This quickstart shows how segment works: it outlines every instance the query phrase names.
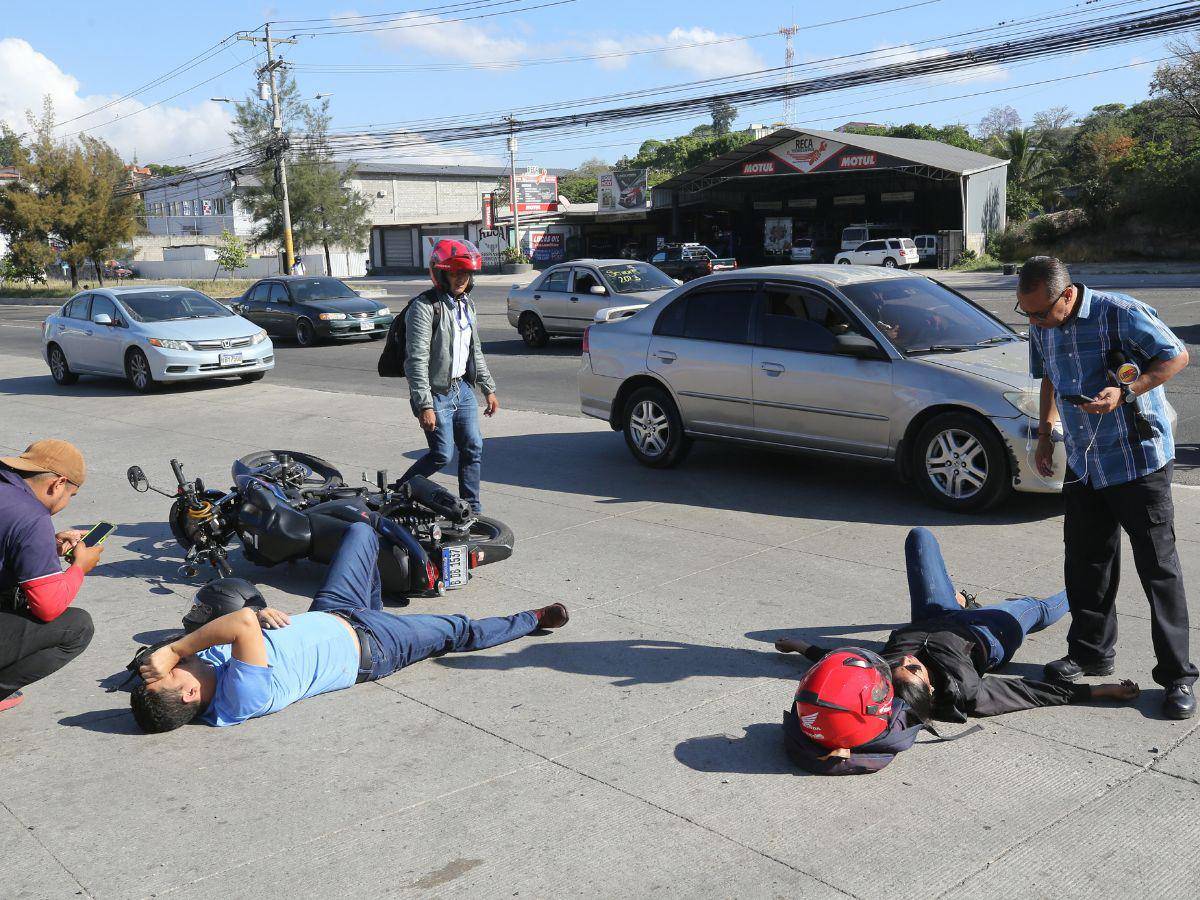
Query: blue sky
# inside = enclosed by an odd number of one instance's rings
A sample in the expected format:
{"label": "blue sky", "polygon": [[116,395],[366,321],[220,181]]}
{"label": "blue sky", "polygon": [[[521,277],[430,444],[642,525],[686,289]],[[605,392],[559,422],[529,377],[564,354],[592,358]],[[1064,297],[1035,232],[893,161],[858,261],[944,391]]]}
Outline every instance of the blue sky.
{"label": "blue sky", "polygon": [[[1079,10],[1084,4],[1067,0],[1011,0],[1002,6],[959,0],[935,0],[894,13],[906,0],[862,0],[855,4],[681,0],[578,0],[563,5],[484,19],[364,34],[306,37],[285,50],[305,95],[330,91],[335,129],[490,112],[737,74],[783,64],[784,38],[778,34],[741,40],[724,39],[771,32],[790,21],[803,28],[831,19],[880,12],[866,19],[799,31],[795,38],[797,81],[818,71],[814,60],[890,47],[901,57],[945,52],[940,37],[1009,20]],[[49,91],[63,119],[79,116],[168,71],[238,29],[253,29],[264,21],[380,13],[434,6],[434,0],[388,0],[340,4],[303,0],[277,6],[232,2],[96,3],[73,0],[34,5],[26,0],[0,41],[0,119],[24,131],[23,110]],[[1022,88],[960,99],[938,100],[1163,57],[1163,39],[985,71],[948,80],[905,83],[798,100],[793,122],[829,129],[851,119],[890,122],[976,123],[993,105],[1012,104],[1028,122],[1036,111],[1061,104],[1080,114],[1102,102],[1136,102],[1146,96],[1153,64],[1043,86]],[[177,97],[171,96],[254,55],[255,46],[237,42],[200,66],[103,112],[60,127],[64,135],[85,127],[113,142],[126,157],[186,164],[226,147],[228,108],[207,98],[244,95],[254,86],[251,62]],[[635,150],[643,139],[681,134],[703,118],[590,132],[523,138],[520,165],[568,166],[595,155],[610,160]],[[428,147],[403,151],[411,159],[498,159],[504,149],[493,141],[454,148]],[[782,120],[782,102],[739,111],[738,125]],[[516,68],[460,68],[471,63],[568,57],[572,62]],[[684,50],[579,61],[577,57],[682,45]],[[344,67],[405,66],[403,70],[345,72]],[[515,0],[513,7],[531,6],[552,0]],[[1120,8],[1134,10],[1154,4],[1126,3]],[[304,26],[280,24],[281,35]]]}

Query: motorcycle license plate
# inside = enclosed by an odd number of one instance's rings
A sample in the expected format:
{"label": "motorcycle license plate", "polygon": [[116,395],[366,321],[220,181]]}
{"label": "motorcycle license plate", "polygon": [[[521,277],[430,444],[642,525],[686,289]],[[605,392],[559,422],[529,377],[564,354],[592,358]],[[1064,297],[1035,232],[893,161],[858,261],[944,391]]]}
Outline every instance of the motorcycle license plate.
{"label": "motorcycle license plate", "polygon": [[234,353],[221,353],[219,357],[219,366],[226,367],[238,366],[242,364],[243,360],[241,351]]}
{"label": "motorcycle license plate", "polygon": [[464,545],[442,547],[442,563],[441,570],[443,583],[447,589],[455,589],[463,587],[467,584],[469,577],[469,567],[468,548]]}
{"label": "motorcycle license plate", "polygon": [[374,329],[375,325],[373,322],[364,321],[359,324],[360,331],[370,331]]}

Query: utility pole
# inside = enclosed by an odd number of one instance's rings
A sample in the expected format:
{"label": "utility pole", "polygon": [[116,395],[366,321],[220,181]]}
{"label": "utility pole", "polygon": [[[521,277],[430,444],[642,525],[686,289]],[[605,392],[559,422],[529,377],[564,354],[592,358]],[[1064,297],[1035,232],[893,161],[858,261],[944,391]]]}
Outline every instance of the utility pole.
{"label": "utility pole", "polygon": [[247,34],[239,35],[239,39],[265,43],[267,58],[267,64],[258,70],[259,77],[267,73],[273,117],[272,126],[276,136],[276,151],[278,155],[278,169],[281,192],[285,260],[284,267],[284,274],[292,274],[295,256],[294,252],[289,195],[288,191],[286,157],[287,143],[283,133],[283,125],[276,81],[276,69],[284,67],[283,60],[275,60],[273,54],[273,44],[285,43],[294,44],[298,42],[293,38],[272,40],[270,23],[266,23],[264,27],[265,37],[261,38]]}
{"label": "utility pole", "polygon": [[513,216],[513,245],[516,250],[520,251],[518,200],[516,188],[516,163],[517,141],[515,127],[515,121],[511,115],[507,118],[509,125],[509,135],[507,141],[507,146],[510,158],[510,204]]}
{"label": "utility pole", "polygon": [[785,36],[785,85],[784,110],[784,126],[789,126],[793,124],[793,98],[790,91],[792,83],[794,56],[793,37],[800,29],[793,23],[791,26],[781,27],[778,32]]}

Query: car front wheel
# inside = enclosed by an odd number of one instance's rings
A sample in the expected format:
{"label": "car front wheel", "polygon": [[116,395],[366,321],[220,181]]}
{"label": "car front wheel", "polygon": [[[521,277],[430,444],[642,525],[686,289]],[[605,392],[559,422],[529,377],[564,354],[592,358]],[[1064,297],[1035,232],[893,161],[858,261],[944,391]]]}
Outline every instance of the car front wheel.
{"label": "car front wheel", "polygon": [[1012,490],[1009,468],[1002,442],[988,423],[973,414],[953,412],[936,416],[920,430],[914,446],[913,471],[921,491],[932,502],[947,509],[963,512],[983,511],[1008,495]]}
{"label": "car front wheel", "polygon": [[63,351],[56,344],[51,344],[48,350],[48,362],[53,379],[59,385],[68,386],[78,382],[79,376],[71,371]]}
{"label": "car front wheel", "polygon": [[635,391],[626,404],[623,420],[623,428],[626,442],[633,456],[642,464],[654,468],[668,468],[680,464],[691,448],[692,440],[684,434],[681,417],[672,399],[664,390],[654,387],[646,387]]}
{"label": "car front wheel", "polygon": [[154,390],[155,385],[148,360],[142,351],[135,348],[129,351],[126,357],[125,366],[127,379],[131,387],[140,393],[149,393]]}

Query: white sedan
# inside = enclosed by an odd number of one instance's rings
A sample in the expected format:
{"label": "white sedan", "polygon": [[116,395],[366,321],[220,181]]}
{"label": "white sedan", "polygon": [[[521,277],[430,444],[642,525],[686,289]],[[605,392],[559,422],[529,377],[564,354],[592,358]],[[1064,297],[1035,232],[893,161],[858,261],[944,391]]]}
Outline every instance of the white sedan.
{"label": "white sedan", "polygon": [[871,265],[892,268],[908,268],[918,263],[921,258],[914,242],[909,238],[889,238],[865,241],[854,250],[838,253],[835,258],[835,263],[845,265]]}
{"label": "white sedan", "polygon": [[80,374],[124,376],[136,391],[149,393],[158,383],[235,376],[244,381],[258,381],[275,365],[273,345],[263,329],[202,293],[182,287],[156,286],[150,287],[99,289],[79,293],[43,322],[43,354],[55,381],[61,385],[75,384]]}

